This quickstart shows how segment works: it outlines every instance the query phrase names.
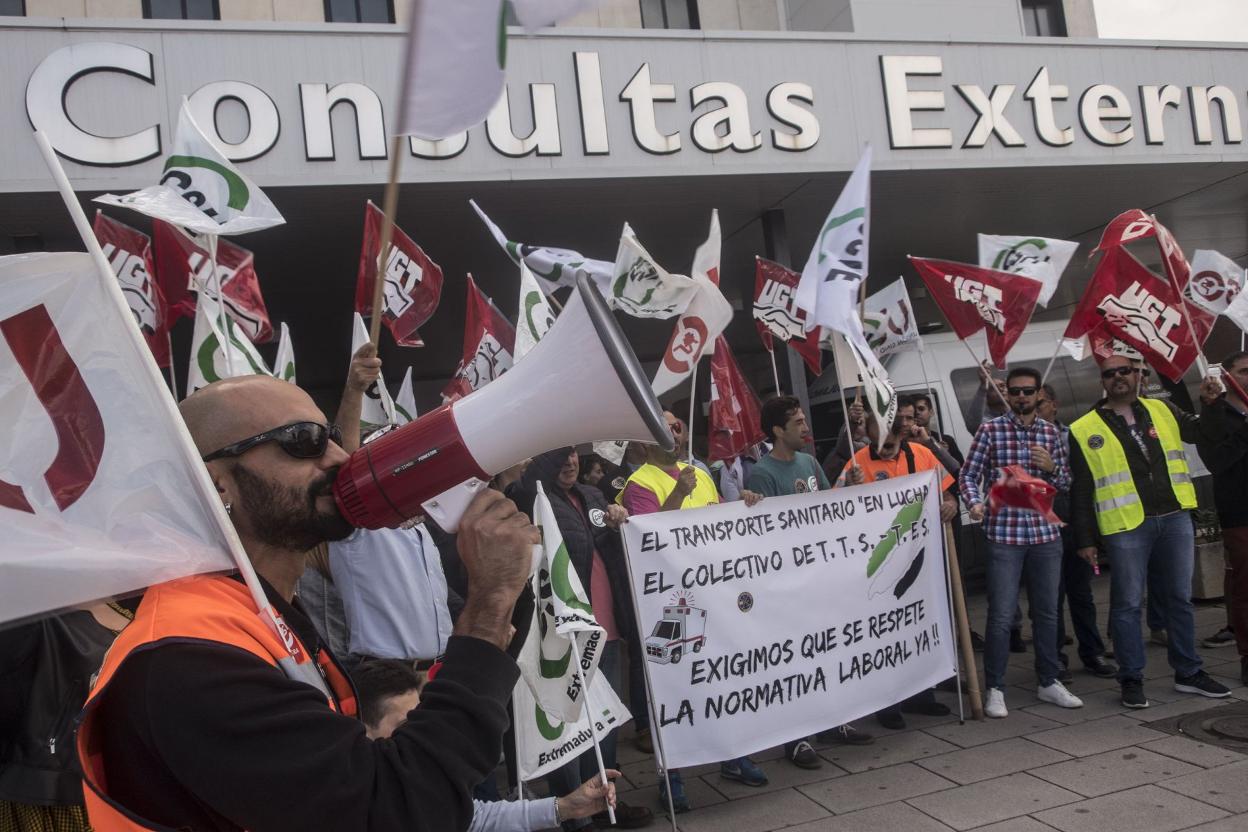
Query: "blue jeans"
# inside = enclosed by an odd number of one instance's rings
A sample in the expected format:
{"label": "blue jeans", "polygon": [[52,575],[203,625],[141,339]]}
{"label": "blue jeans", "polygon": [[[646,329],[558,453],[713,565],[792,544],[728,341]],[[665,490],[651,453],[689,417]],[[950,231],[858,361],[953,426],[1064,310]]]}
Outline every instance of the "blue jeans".
{"label": "blue jeans", "polygon": [[1119,668],[1119,681],[1141,681],[1145,660],[1143,637],[1141,631],[1141,605],[1146,585],[1149,591],[1150,604],[1162,617],[1169,635],[1168,660],[1177,677],[1191,676],[1201,670],[1202,662],[1195,649],[1194,619],[1191,592],[1195,543],[1193,521],[1187,511],[1146,518],[1138,528],[1104,537],[1104,547],[1112,562],[1110,627]]}
{"label": "blue jeans", "polygon": [[[576,790],[580,785],[598,774],[597,759],[592,747],[547,776],[547,781],[552,795],[562,797]],[[617,639],[606,643],[603,648],[598,670],[618,694],[621,686],[621,641]],[[617,768],[617,742],[618,728],[599,738],[604,765],[609,769]],[[590,825],[590,819],[580,819],[565,823],[565,829],[574,829]]]}
{"label": "blue jeans", "polygon": [[1002,688],[1009,655],[1010,632],[1018,605],[1021,578],[1026,581],[1033,632],[1036,674],[1040,686],[1047,686],[1054,682],[1060,670],[1057,647],[1057,606],[1061,572],[1062,542],[1058,540],[1032,545],[1014,545],[989,541],[988,556],[988,614],[984,651],[985,684],[987,688]]}

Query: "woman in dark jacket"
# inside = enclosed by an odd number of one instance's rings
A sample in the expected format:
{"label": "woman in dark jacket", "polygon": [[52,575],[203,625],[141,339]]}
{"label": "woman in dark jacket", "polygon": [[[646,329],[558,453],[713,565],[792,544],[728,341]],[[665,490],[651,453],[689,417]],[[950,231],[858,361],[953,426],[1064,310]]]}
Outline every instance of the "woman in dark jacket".
{"label": "woman in dark jacket", "polygon": [[89,691],[91,680],[116,636],[130,620],[130,612],[121,606],[100,604],[0,630],[0,832],[77,832],[88,829],[74,743],[75,722]]}

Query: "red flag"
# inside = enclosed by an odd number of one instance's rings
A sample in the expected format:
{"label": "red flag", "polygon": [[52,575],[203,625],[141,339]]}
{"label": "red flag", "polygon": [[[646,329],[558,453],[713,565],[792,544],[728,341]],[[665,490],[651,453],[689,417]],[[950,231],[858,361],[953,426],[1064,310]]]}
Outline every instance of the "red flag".
{"label": "red flag", "polygon": [[[383,292],[383,319],[398,345],[412,347],[425,346],[416,329],[429,320],[439,304],[443,281],[443,271],[396,225],[393,230],[392,248],[385,269],[385,284]],[[360,257],[354,310],[365,316],[371,316],[376,266],[380,254],[381,232],[384,215],[371,201],[366,203],[363,241]]]}
{"label": "red flag", "polygon": [[115,273],[131,311],[158,365],[162,367],[169,366],[170,358],[167,334],[169,323],[165,300],[156,281],[153,263],[150,238],[141,232],[106,216],[97,210],[93,226],[94,233]]}
{"label": "red flag", "polygon": [[513,362],[515,335],[514,327],[497,309],[486,295],[480,292],[470,274],[467,278],[467,301],[463,357],[454,375],[442,394],[445,400],[450,401],[478,389],[510,369]]}
{"label": "red flag", "polygon": [[759,400],[742,375],[725,338],[719,335],[711,359],[711,400],[709,416],[709,456],[711,461],[726,460],[744,453],[749,447],[762,441],[765,437],[761,427],[761,406]]}
{"label": "red flag", "polygon": [[999,367],[1005,367],[1009,350],[1019,338],[1031,318],[1042,286],[1041,282],[1030,278],[975,266],[947,261],[910,257],[911,261],[929,289],[934,300],[959,338],[965,339],[982,329],[986,332],[992,363]]}
{"label": "red flag", "polygon": [[[1108,333],[1138,349],[1148,363],[1173,381],[1178,381],[1196,359],[1199,344],[1204,341],[1212,327],[1214,316],[1190,303],[1182,302],[1178,293],[1169,282],[1146,269],[1123,247],[1115,246],[1106,250],[1063,336],[1076,339],[1084,336]],[[1194,343],[1180,303],[1185,305],[1197,338]]]}
{"label": "red flag", "polygon": [[[195,309],[195,294],[202,287],[213,288],[211,257],[203,235],[193,234],[161,220],[153,220],[158,281],[170,311],[171,322],[181,316],[193,316]],[[273,339],[273,330],[261,291],[252,253],[221,236],[217,241],[217,261],[227,313],[253,343],[265,343]]]}
{"label": "red flag", "polygon": [[806,333],[804,326],[806,312],[797,308],[794,302],[794,294],[801,275],[769,260],[756,257],[756,273],[753,315],[760,338],[768,351],[774,351],[773,335],[785,341],[800,355],[814,374],[822,373],[820,339],[822,331],[819,326]]}
{"label": "red flag", "polygon": [[1065,525],[1053,510],[1053,504],[1057,491],[1056,487],[1044,480],[1028,474],[1022,466],[1010,465],[1002,468],[997,480],[990,488],[988,497],[990,506],[994,511],[1003,506],[1032,511],[1039,513],[1049,522],[1058,525]]}
{"label": "red flag", "polygon": [[1153,238],[1157,241],[1164,269],[1170,282],[1181,292],[1190,280],[1190,266],[1172,233],[1153,217],[1138,209],[1131,209],[1115,217],[1107,226],[1095,251],[1107,251],[1137,240]]}

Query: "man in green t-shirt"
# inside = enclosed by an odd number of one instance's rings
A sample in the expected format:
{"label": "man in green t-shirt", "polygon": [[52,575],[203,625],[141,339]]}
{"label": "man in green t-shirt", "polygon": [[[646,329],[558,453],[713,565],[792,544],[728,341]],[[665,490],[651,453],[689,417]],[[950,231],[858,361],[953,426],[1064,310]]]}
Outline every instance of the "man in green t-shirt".
{"label": "man in green t-shirt", "polygon": [[[824,471],[813,456],[802,449],[809,447],[811,433],[807,419],[796,397],[780,396],[764,402],[761,412],[761,428],[773,445],[771,452],[754,465],[746,485],[747,489],[767,497],[791,495],[829,489],[830,485]],[[802,739],[785,744],[786,759],[798,767],[812,769],[821,767],[820,758],[808,740]],[[873,743],[873,737],[847,724],[820,734],[820,740],[844,744],[863,745]]]}

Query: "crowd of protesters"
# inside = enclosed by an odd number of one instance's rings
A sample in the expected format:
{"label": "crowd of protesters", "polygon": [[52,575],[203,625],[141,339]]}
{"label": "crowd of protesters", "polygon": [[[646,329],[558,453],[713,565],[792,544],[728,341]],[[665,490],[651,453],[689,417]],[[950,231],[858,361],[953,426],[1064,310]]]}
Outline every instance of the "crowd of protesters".
{"label": "crowd of protesters", "polygon": [[[1015,367],[1001,380],[986,371],[966,418],[974,437],[964,456],[953,437],[939,432],[930,394],[902,397],[893,424],[879,424],[856,402],[828,459],[815,460],[808,415],[795,397],[772,396],[762,404],[762,443],[741,456],[708,464],[689,453],[687,425],[669,411],[665,416],[676,450],[634,443],[617,462],[571,447],[552,450],[503,473],[473,502],[454,536],[419,518],[399,530],[353,531],[339,516],[329,489],[338,468],[362,441],[358,426],[362,396],[380,376],[381,362],[368,346],[355,355],[335,428],[295,386],[260,376],[218,382],[186,399],[181,411],[273,607],[287,628],[284,641],[258,619],[238,575],[203,576],[148,589],[142,600],[73,611],[0,632],[0,832],[87,829],[112,830],[171,828],[203,830],[430,829],[515,830],[600,827],[638,828],[654,823],[656,810],[691,808],[679,771],[667,771],[652,807],[617,799],[613,782],[603,782],[592,748],[546,778],[547,797],[502,801],[498,768],[516,782],[508,705],[533,608],[526,572],[537,533],[531,521],[538,484],[548,497],[573,566],[606,638],[598,670],[632,710],[637,748],[652,752],[640,644],[619,529],[634,514],[695,509],[728,500],[758,501],[935,470],[941,477],[941,520],[960,525],[964,511],[987,544],[987,612],[982,641],[987,717],[1005,718],[1008,653],[1024,650],[1020,590],[1026,586],[1038,700],[1065,708],[1081,707],[1064,647],[1075,641],[1084,672],[1118,680],[1124,707],[1145,709],[1142,610],[1147,590],[1150,630],[1163,631],[1176,692],[1225,698],[1230,690],[1201,669],[1191,599],[1196,495],[1182,443],[1194,444],[1211,472],[1226,553],[1226,628],[1204,641],[1206,647],[1236,646],[1248,685],[1248,405],[1211,378],[1201,383],[1199,415],[1139,394],[1146,366],[1119,354],[1100,363],[1104,396],[1068,426],[1057,419],[1058,396],[1035,369]],[[1056,493],[1052,514],[994,503],[987,492],[1006,467],[1049,484]],[[786,761],[807,770],[823,765],[814,743],[871,744],[870,733],[844,725],[785,745]],[[901,702],[881,702],[876,719],[885,729],[905,728],[905,713],[945,716],[951,709],[928,690]],[[765,786],[768,775],[747,756],[721,762],[718,776],[752,786]],[[1109,660],[1091,588],[1101,565],[1110,568]],[[616,730],[600,742],[609,781],[619,776]],[[1222,370],[1248,388],[1248,352],[1226,357]],[[285,667],[293,643],[302,677]],[[1069,609],[1074,639],[1066,638],[1064,608]]]}

